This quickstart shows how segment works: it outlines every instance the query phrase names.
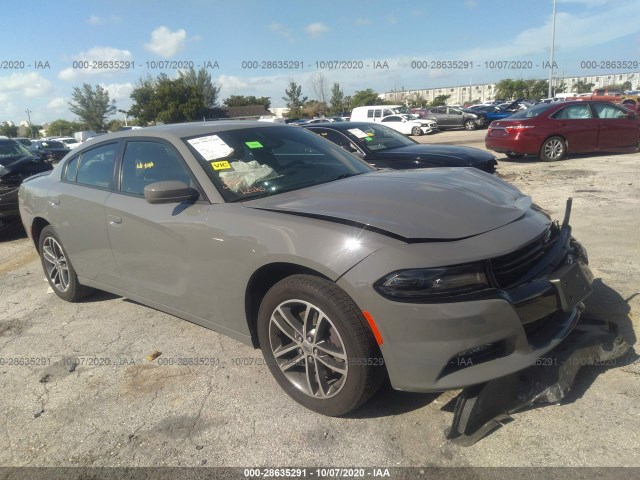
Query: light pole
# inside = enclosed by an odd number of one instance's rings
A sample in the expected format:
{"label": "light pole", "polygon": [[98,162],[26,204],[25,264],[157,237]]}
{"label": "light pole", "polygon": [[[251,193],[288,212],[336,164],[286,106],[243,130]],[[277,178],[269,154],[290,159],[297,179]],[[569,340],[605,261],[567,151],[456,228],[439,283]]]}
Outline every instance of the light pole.
{"label": "light pole", "polygon": [[28,118],[29,130],[30,134],[30,138],[33,138],[33,133],[32,126],[30,118],[30,110],[27,108],[25,111],[26,114],[27,112]]}
{"label": "light pole", "polygon": [[556,21],[556,0],[553,0],[552,28],[552,34],[550,56],[550,75],[548,89],[548,98],[552,98],[552,91],[553,75],[554,71],[553,67],[554,61],[555,37]]}

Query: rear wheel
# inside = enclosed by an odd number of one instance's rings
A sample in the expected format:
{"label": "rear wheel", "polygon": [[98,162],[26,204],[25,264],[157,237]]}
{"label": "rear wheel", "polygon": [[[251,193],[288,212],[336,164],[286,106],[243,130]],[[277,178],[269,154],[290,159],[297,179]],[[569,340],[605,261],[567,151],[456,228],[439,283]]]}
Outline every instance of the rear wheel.
{"label": "rear wheel", "polygon": [[566,152],[566,143],[560,136],[554,136],[547,139],[543,144],[540,151],[540,158],[545,161],[556,161],[561,159],[565,156]]}
{"label": "rear wheel", "polygon": [[378,389],[384,377],[381,354],[362,313],[348,295],[334,283],[324,279],[308,275],[294,275],[279,282],[268,291],[263,300],[258,315],[258,336],[265,359],[273,376],[286,393],[303,406],[324,415],[337,416],[351,412],[368,400]]}
{"label": "rear wheel", "polygon": [[465,121],[463,125],[466,130],[475,130],[476,126],[475,120],[469,119]]}
{"label": "rear wheel", "polygon": [[416,136],[420,136],[422,133],[422,132],[421,128],[416,126],[417,127],[413,127],[411,131],[412,135]]}
{"label": "rear wheel", "polygon": [[77,280],[77,276],[59,239],[51,226],[47,226],[41,230],[39,241],[39,251],[44,271],[47,279],[54,292],[61,298],[67,301],[73,302],[85,297],[94,291],[92,288],[81,285]]}

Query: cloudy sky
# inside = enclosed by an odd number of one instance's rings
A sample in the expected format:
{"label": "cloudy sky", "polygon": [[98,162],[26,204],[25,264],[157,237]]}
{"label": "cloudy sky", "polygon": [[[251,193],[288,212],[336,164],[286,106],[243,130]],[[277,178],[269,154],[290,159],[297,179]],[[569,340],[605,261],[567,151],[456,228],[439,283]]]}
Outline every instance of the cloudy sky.
{"label": "cloudy sky", "polygon": [[[130,94],[139,78],[164,72],[173,77],[178,66],[208,67],[214,81],[221,86],[221,100],[231,95],[270,96],[274,107],[285,106],[282,97],[290,79],[302,85],[304,95],[315,98],[311,79],[320,72],[330,85],[338,81],[347,95],[368,87],[380,92],[498,81],[503,78],[548,78],[549,72],[543,63],[549,60],[553,0],[367,0],[323,0],[315,3],[303,0],[185,0],[174,2],[105,0],[101,2],[58,0],[54,7],[36,2],[9,2],[3,5],[3,21],[0,61],[0,121],[9,120],[18,123],[26,118],[27,108],[35,124],[60,118],[75,120],[67,108],[72,89],[85,83],[104,85],[121,110],[130,107]],[[591,75],[640,71],[640,67],[600,69],[600,62],[623,61],[640,63],[640,0],[557,0],[556,60],[559,75]],[[259,68],[267,61],[293,61],[295,69]],[[461,68],[432,68],[435,61],[462,61]],[[512,60],[527,68],[512,71],[496,67]],[[335,69],[335,61],[351,61],[341,66],[362,67]],[[101,62],[103,68],[79,68]],[[417,61],[430,68],[414,68]],[[116,65],[127,68],[107,68]]]}

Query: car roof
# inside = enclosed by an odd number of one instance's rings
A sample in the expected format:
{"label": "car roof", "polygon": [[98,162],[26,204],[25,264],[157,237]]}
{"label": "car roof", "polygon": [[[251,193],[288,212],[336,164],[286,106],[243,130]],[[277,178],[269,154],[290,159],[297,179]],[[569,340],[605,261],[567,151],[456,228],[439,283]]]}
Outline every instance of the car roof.
{"label": "car roof", "polygon": [[321,127],[325,127],[330,128],[335,130],[339,130],[343,131],[355,128],[367,127],[371,125],[379,125],[379,122],[355,122],[350,121],[346,122],[328,122],[316,123],[307,125],[303,125],[303,128]]}
{"label": "car roof", "polygon": [[229,120],[227,121],[216,121],[185,123],[162,125],[108,133],[95,138],[102,142],[106,140],[123,138],[152,136],[157,137],[171,139],[193,136],[239,129],[244,128],[287,128],[286,124],[278,123],[238,120]]}

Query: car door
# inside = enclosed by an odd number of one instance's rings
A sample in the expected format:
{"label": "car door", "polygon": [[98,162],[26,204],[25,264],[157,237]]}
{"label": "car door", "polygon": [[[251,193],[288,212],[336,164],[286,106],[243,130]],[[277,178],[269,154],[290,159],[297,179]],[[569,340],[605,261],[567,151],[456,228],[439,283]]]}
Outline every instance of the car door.
{"label": "car door", "polygon": [[551,120],[554,124],[552,128],[553,132],[562,135],[567,141],[569,151],[574,153],[581,152],[589,152],[597,149],[598,131],[598,120],[594,118],[589,103],[573,103],[557,111],[551,116]]}
{"label": "car door", "polygon": [[111,193],[114,183],[114,171],[120,146],[119,141],[99,144],[92,148],[84,150],[67,161],[63,167],[61,181],[48,191],[49,211],[49,221],[54,227],[78,276],[109,285],[119,284],[119,276],[110,247],[106,228],[104,204]]}
{"label": "car door", "polygon": [[121,275],[121,289],[129,293],[204,319],[211,318],[215,308],[211,293],[212,286],[204,278],[216,276],[208,260],[215,257],[209,228],[207,222],[210,204],[201,194],[200,199],[193,203],[172,203],[150,204],[145,200],[143,192],[146,185],[161,181],[177,180],[201,191],[180,154],[171,144],[160,139],[136,137],[124,141],[119,183],[118,187],[105,203],[108,235],[115,260]]}
{"label": "car door", "polygon": [[449,127],[451,126],[450,122],[448,118],[446,107],[437,107],[430,110],[431,116],[433,118],[437,121],[439,127]]}
{"label": "car door", "polygon": [[630,147],[636,146],[640,140],[640,132],[638,124],[638,119],[627,110],[621,107],[605,102],[597,102],[592,105],[598,118],[597,121],[598,127],[597,148],[601,150]]}
{"label": "car door", "polygon": [[464,118],[463,112],[457,109],[453,108],[447,107],[447,117],[448,125],[452,127],[459,127],[463,126]]}

